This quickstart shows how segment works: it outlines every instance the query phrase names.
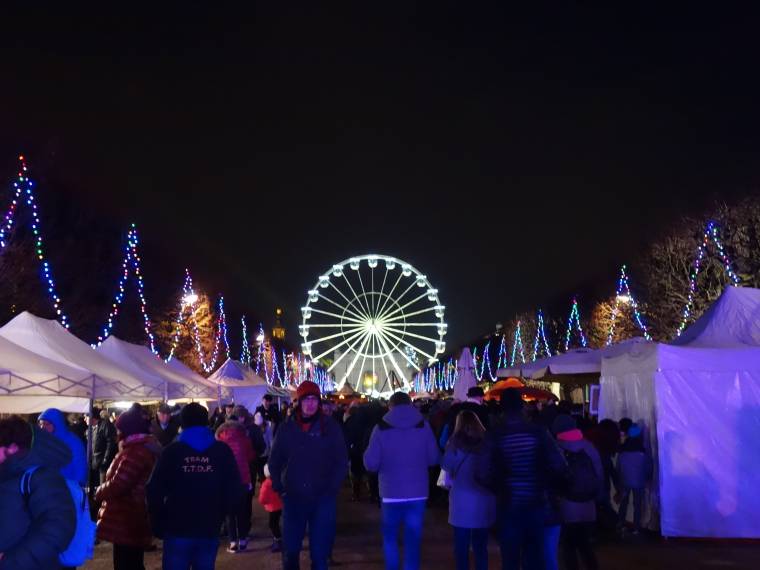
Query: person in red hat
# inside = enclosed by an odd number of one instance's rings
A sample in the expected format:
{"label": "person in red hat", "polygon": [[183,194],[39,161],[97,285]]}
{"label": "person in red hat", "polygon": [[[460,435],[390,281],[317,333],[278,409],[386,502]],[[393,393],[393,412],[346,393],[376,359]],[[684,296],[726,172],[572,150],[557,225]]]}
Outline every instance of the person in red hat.
{"label": "person in red hat", "polygon": [[304,380],[297,389],[297,405],[290,419],[279,428],[274,440],[268,463],[273,490],[283,498],[283,570],[297,570],[304,536],[308,524],[311,564],[312,570],[327,570],[335,535],[337,502],[337,495],[348,471],[348,456],[341,428],[333,418],[322,412],[320,389],[316,383]]}

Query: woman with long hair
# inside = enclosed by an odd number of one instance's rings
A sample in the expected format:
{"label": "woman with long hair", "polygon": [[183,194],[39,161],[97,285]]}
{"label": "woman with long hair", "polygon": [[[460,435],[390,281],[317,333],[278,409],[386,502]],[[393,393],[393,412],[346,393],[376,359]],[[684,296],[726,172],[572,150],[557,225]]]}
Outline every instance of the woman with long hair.
{"label": "woman with long hair", "polygon": [[448,442],[441,465],[448,474],[451,483],[449,501],[449,522],[454,528],[454,547],[457,570],[469,570],[469,554],[471,547],[474,555],[476,570],[488,570],[488,558],[487,545],[489,528],[495,523],[496,509],[496,498],[488,487],[486,478],[490,472],[491,455],[485,428],[475,412],[464,410],[457,415],[454,432]]}

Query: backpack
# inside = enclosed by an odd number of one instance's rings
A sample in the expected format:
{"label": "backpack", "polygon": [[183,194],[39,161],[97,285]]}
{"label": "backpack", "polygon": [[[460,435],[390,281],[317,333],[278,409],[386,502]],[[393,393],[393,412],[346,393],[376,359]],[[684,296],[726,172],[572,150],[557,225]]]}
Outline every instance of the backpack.
{"label": "backpack", "polygon": [[[75,506],[76,520],[75,532],[67,548],[59,554],[59,563],[65,567],[74,567],[83,565],[86,561],[93,558],[93,553],[96,536],[96,523],[92,521],[87,495],[77,481],[65,479],[68,488]],[[21,477],[20,489],[24,499],[27,503],[31,495],[31,479],[38,466],[34,466],[26,470]]]}
{"label": "backpack", "polygon": [[561,496],[566,499],[573,502],[586,502],[595,499],[599,492],[601,486],[601,482],[598,477],[591,459],[588,454],[583,451],[573,452],[565,450],[564,455],[568,464],[570,473],[570,479]]}

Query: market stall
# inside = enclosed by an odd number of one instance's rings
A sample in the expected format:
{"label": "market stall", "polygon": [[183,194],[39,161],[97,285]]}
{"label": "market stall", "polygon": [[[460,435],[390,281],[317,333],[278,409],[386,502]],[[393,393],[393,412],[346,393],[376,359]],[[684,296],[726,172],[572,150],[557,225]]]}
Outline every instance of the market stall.
{"label": "market stall", "polygon": [[760,290],[729,287],[701,318],[670,344],[654,343],[633,347],[626,353],[602,360],[600,418],[630,417],[644,428],[646,444],[652,453],[655,465],[654,478],[648,493],[649,525],[653,530],[659,528],[664,536],[760,538],[760,495],[756,492],[760,477],[760,356]]}

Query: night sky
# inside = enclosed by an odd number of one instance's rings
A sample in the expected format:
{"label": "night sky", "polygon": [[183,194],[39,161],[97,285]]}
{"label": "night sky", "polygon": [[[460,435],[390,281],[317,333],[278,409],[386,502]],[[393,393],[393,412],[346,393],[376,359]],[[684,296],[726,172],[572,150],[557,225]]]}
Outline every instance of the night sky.
{"label": "night sky", "polygon": [[244,311],[271,324],[274,306],[283,305],[290,318],[290,341],[298,342],[293,326],[308,289],[331,264],[352,255],[374,252],[398,256],[427,274],[446,305],[450,347],[472,339],[515,312],[562,300],[589,283],[614,283],[617,270],[684,213],[697,213],[716,199],[729,199],[756,189],[760,129],[757,14],[738,13],[719,3],[702,12],[696,4],[677,10],[658,3],[621,7],[608,2],[560,3],[530,12],[481,7],[472,2],[406,2],[398,4],[356,2],[246,3],[247,9],[220,3],[153,3],[144,8],[128,3],[76,13],[71,2],[24,13],[2,8],[0,30],[3,86],[0,92],[0,166],[10,179],[18,151],[28,154],[33,169],[63,182],[57,190],[118,228],[136,221],[143,235],[148,293],[158,304],[180,286],[185,265],[210,294],[224,292],[234,320]]}

